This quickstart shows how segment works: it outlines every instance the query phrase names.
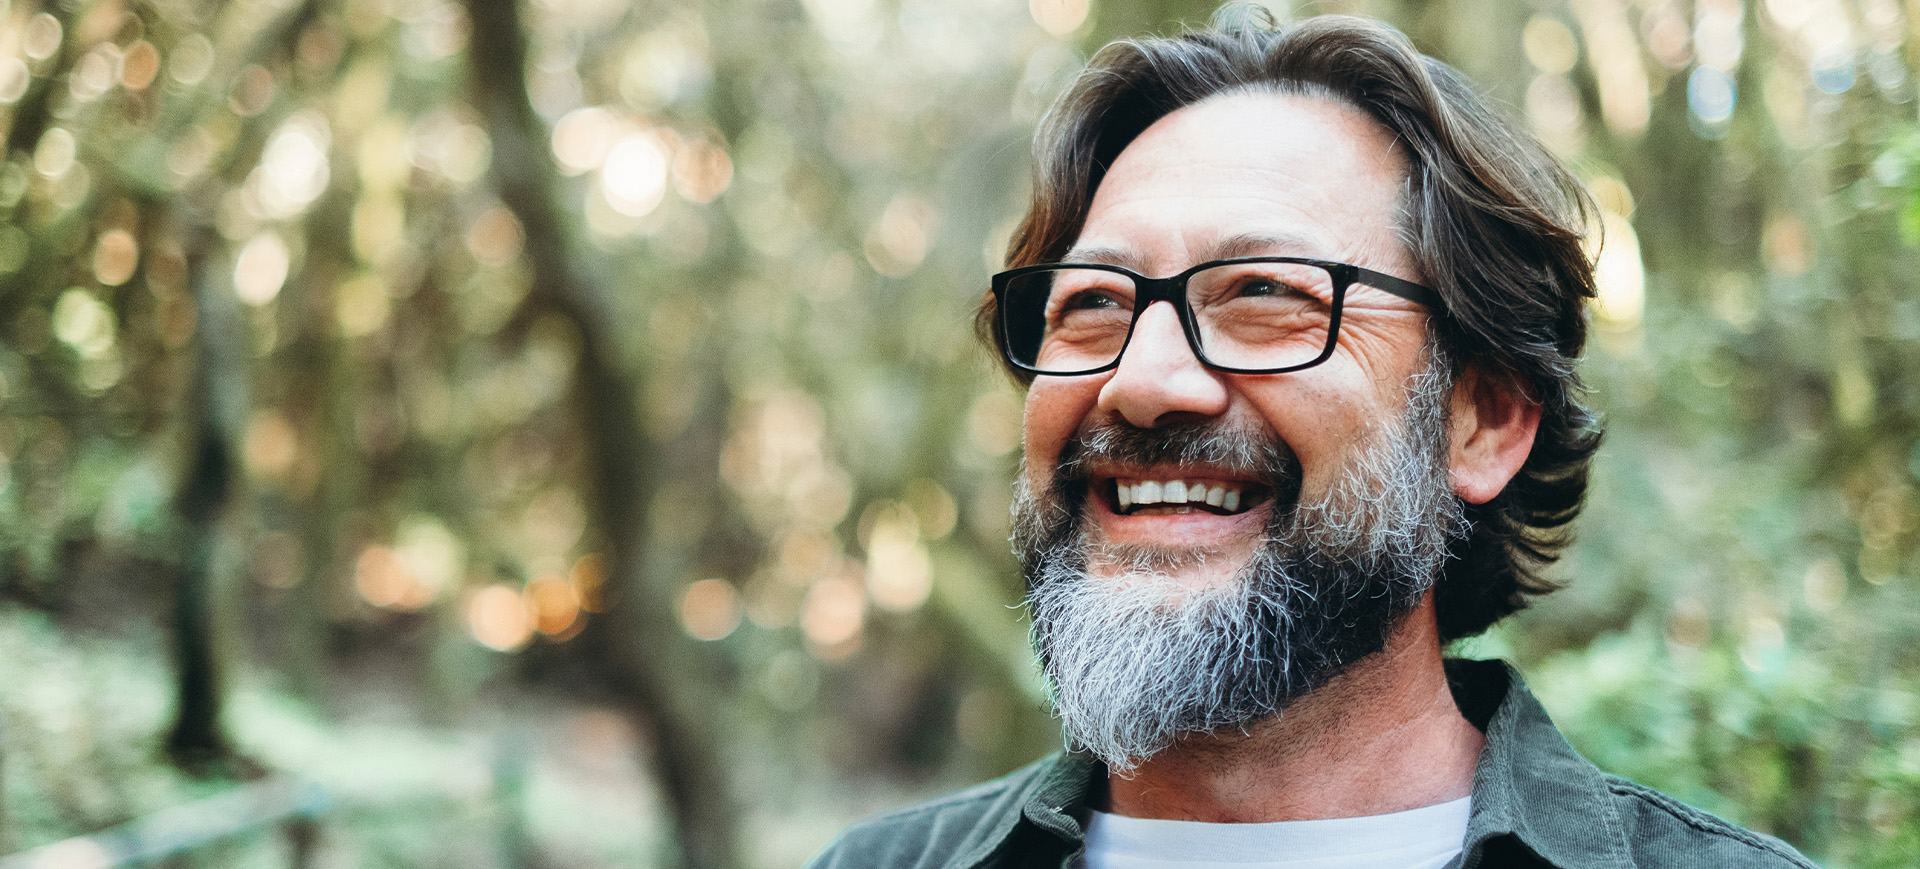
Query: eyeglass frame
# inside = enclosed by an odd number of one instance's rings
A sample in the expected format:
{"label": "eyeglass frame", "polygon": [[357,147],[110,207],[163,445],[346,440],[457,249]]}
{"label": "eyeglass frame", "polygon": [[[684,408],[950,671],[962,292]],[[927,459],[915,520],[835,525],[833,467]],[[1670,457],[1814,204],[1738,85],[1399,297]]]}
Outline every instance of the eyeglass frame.
{"label": "eyeglass frame", "polygon": [[[1288,373],[1313,367],[1328,360],[1336,347],[1346,291],[1355,283],[1374,288],[1438,312],[1444,312],[1444,301],[1432,288],[1354,264],[1310,258],[1281,256],[1247,256],[1203,262],[1168,278],[1150,278],[1125,267],[1104,263],[1051,263],[1031,265],[1000,272],[992,276],[992,290],[995,300],[994,320],[1002,356],[1012,367],[1039,376],[1082,376],[1112,370],[1121,362],[1142,314],[1157,301],[1172,303],[1192,353],[1206,368],[1224,373],[1257,375]],[[1187,295],[1187,282],[1193,275],[1217,267],[1256,263],[1278,263],[1316,266],[1330,273],[1334,289],[1326,344],[1315,358],[1302,363],[1274,368],[1239,368],[1217,364],[1208,359],[1199,336],[1199,327]],[[1013,280],[1030,274],[1068,269],[1096,270],[1125,275],[1135,283],[1135,304],[1126,335],[1112,361],[1098,367],[1067,372],[1045,371],[1018,361],[1011,350],[1005,294]]]}

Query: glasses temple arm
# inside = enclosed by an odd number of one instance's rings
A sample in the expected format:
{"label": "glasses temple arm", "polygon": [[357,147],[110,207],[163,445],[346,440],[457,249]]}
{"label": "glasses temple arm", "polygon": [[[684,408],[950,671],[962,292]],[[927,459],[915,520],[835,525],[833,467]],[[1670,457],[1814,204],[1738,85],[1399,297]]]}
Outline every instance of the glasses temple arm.
{"label": "glasses temple arm", "polygon": [[1357,282],[1376,288],[1407,300],[1415,302],[1436,310],[1444,310],[1443,300],[1430,288],[1383,273],[1361,267],[1355,266],[1355,274]]}

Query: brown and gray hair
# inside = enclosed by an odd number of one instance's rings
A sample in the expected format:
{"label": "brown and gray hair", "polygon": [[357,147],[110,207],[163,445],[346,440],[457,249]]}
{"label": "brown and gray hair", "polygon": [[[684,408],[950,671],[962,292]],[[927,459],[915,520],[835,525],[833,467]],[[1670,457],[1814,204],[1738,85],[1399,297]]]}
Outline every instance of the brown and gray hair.
{"label": "brown and gray hair", "polygon": [[[1181,108],[1230,91],[1261,90],[1318,95],[1347,103],[1373,117],[1407,149],[1409,169],[1400,230],[1425,278],[1445,302],[1430,328],[1448,358],[1510,384],[1542,407],[1542,421],[1529,457],[1505,491],[1486,504],[1468,506],[1472,535],[1458,542],[1434,595],[1443,641],[1476,634],[1556,586],[1540,573],[1571,542],[1570,525],[1583,504],[1589,463],[1601,440],[1596,416],[1580,402],[1583,388],[1574,366],[1585,340],[1584,302],[1594,295],[1592,265],[1580,242],[1593,207],[1578,180],[1533,138],[1496,114],[1458,71],[1417,51],[1404,35],[1381,23],[1347,16],[1324,16],[1275,27],[1261,9],[1225,9],[1212,28],[1171,37],[1119,41],[1104,47],[1051,110],[1036,140],[1035,182],[1029,211],[1010,242],[1008,267],[1058,261],[1076,240],[1103,174],[1127,144],[1157,120]],[[983,337],[997,344],[990,295],[976,320]]]}

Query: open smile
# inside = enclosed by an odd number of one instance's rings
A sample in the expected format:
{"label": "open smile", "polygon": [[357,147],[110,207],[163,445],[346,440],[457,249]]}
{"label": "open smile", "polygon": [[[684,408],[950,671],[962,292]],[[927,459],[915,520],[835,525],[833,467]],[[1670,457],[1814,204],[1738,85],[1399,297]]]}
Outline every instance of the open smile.
{"label": "open smile", "polygon": [[1126,515],[1157,515],[1196,512],[1207,512],[1219,515],[1234,515],[1252,507],[1260,498],[1259,486],[1244,483],[1196,479],[1135,479],[1117,478],[1113,481],[1116,512]]}
{"label": "open smile", "polygon": [[1099,529],[1099,537],[1107,543],[1164,547],[1233,547],[1233,551],[1256,544],[1267,523],[1274,500],[1273,486],[1217,469],[1198,467],[1132,467],[1107,468],[1086,478],[1088,517]]}
{"label": "open smile", "polygon": [[1201,474],[1161,475],[1145,472],[1114,476],[1090,481],[1093,490],[1105,501],[1109,510],[1120,516],[1178,515],[1200,513],[1232,517],[1247,512],[1269,500],[1271,487],[1247,480],[1215,478]]}

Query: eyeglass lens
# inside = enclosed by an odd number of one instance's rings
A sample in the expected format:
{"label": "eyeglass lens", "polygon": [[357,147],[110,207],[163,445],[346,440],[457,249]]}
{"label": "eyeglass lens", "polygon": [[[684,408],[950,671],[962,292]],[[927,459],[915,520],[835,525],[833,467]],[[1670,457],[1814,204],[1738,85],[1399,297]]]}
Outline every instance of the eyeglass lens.
{"label": "eyeglass lens", "polygon": [[[1201,357],[1214,366],[1244,369],[1276,369],[1305,364],[1319,357],[1330,343],[1337,293],[1333,276],[1323,267],[1297,263],[1256,262],[1219,265],[1192,274],[1187,281],[1187,298],[1199,336]],[[1043,372],[1073,373],[1102,368],[1115,361],[1123,351],[1134,316],[1136,287],[1128,275],[1098,269],[1062,268],[1026,274],[1009,280],[1002,298],[1009,350],[1018,363]]]}

